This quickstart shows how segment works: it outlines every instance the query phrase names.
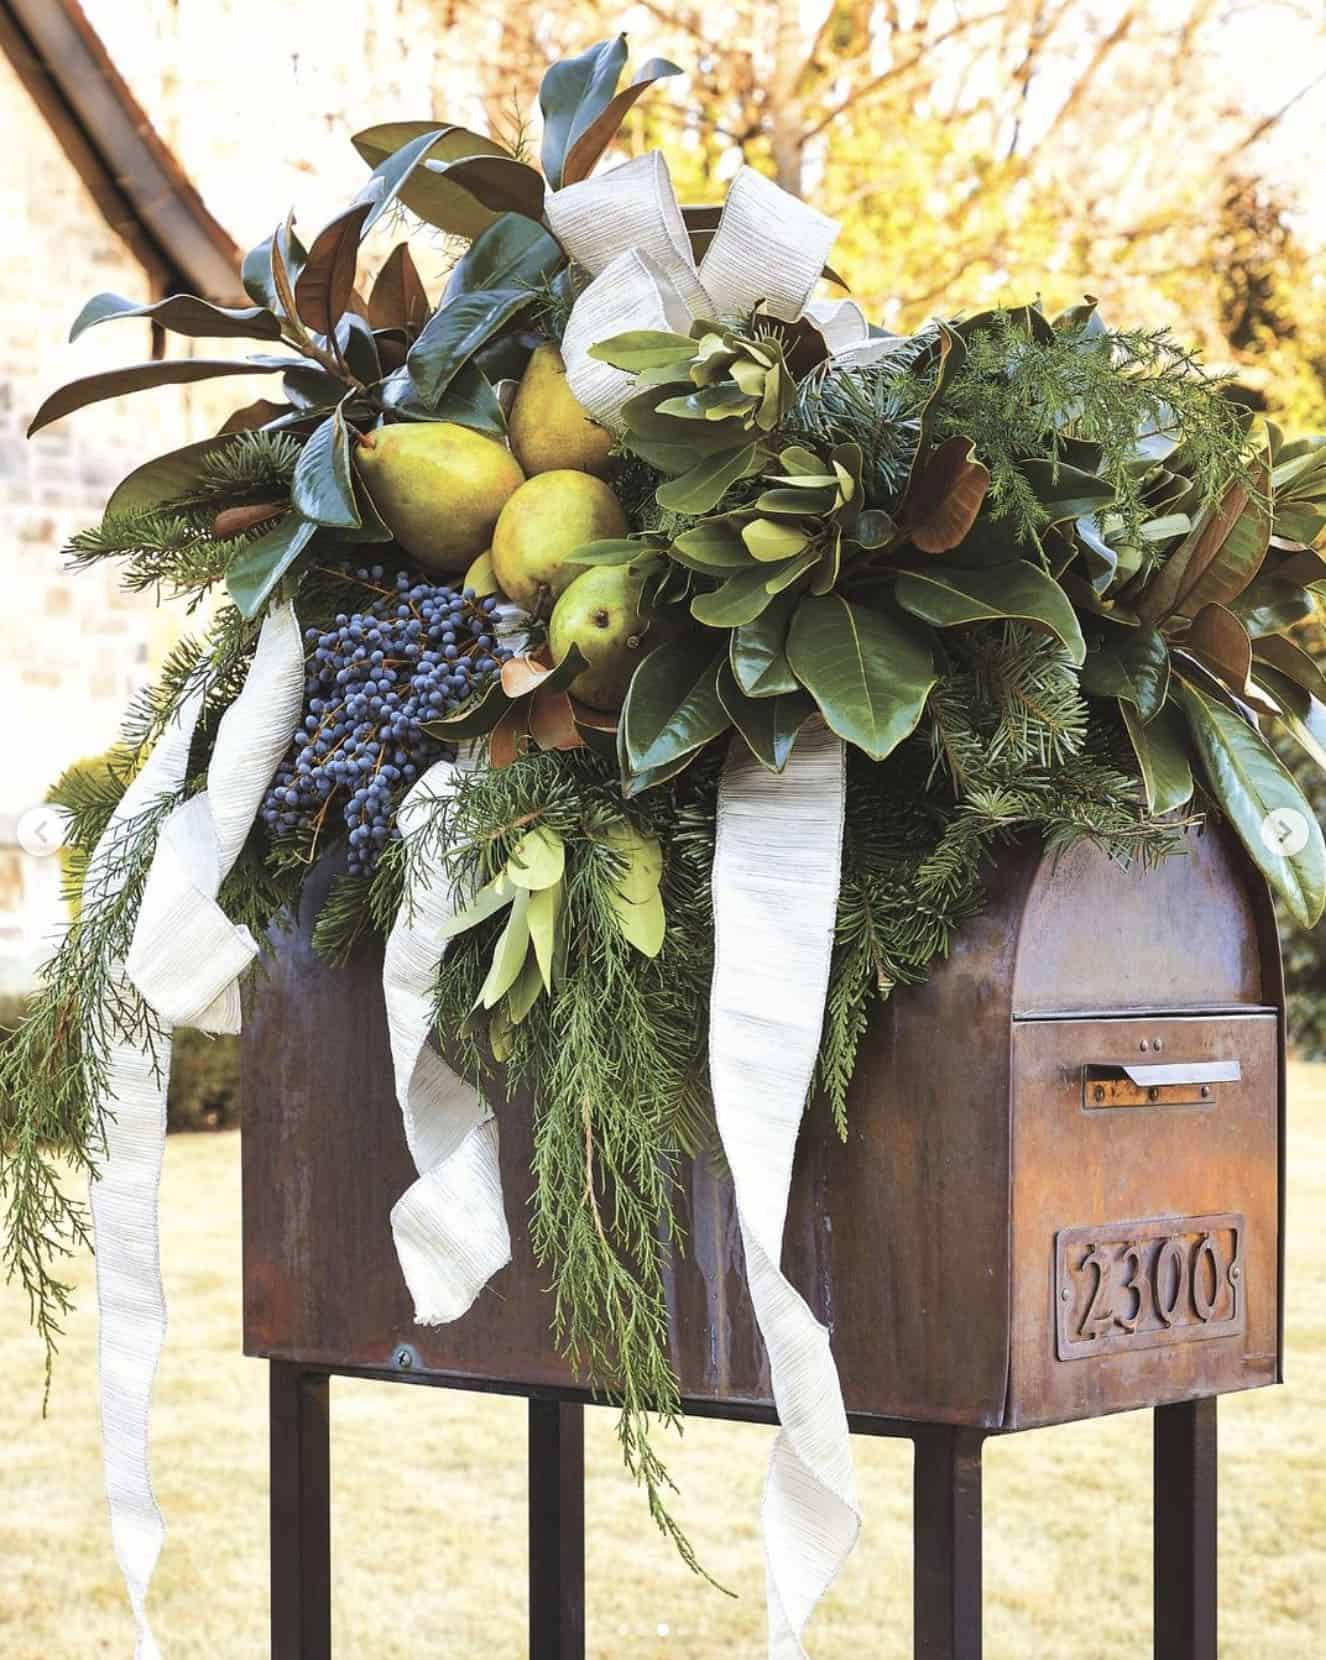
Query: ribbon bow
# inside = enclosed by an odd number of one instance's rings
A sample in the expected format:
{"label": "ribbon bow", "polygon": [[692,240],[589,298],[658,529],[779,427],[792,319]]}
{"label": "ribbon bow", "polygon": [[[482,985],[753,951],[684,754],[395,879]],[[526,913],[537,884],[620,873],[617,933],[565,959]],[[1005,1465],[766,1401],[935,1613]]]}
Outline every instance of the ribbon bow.
{"label": "ribbon bow", "polygon": [[570,388],[586,411],[609,429],[620,430],[620,408],[636,388],[633,376],[588,356],[590,347],[627,330],[655,329],[685,333],[695,318],[720,318],[749,312],[760,306],[773,318],[789,322],[805,317],[822,333],[832,356],[862,345],[871,338],[865,317],[856,302],[811,299],[840,224],[749,167],[742,166],[731,184],[717,226],[698,266],[664,156],[654,150],[603,174],[549,194],[545,207],[550,226],[574,263],[588,270],[593,278],[574,304],[562,344]]}

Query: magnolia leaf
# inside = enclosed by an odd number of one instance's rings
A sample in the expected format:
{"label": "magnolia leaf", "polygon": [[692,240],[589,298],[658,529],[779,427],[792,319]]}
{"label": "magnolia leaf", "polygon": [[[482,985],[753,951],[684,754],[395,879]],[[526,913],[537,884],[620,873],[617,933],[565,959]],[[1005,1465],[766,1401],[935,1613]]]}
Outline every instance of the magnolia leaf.
{"label": "magnolia leaf", "polygon": [[832,730],[875,760],[881,760],[915,729],[937,676],[930,650],[924,640],[884,614],[851,604],[838,595],[803,599],[791,621],[787,647],[788,660],[799,681],[811,693]]}
{"label": "magnolia leaf", "polygon": [[450,715],[421,723],[421,731],[445,742],[454,742],[491,733],[511,707],[498,678],[493,678],[475,698],[468,700],[461,708]]}
{"label": "magnolia leaf", "polygon": [[537,297],[531,290],[507,288],[462,294],[433,315],[409,351],[406,363],[410,379],[424,404],[435,407],[459,370],[476,349]]}
{"label": "magnolia leaf", "polygon": [[1092,695],[1115,697],[1132,705],[1143,723],[1150,721],[1165,703],[1170,681],[1170,661],[1168,645],[1156,629],[1137,628],[1112,632],[1107,641],[1089,650],[1083,664],[1081,682],[1083,689]]}
{"label": "magnolia leaf", "polygon": [[[1326,901],[1326,847],[1312,809],[1287,771],[1254,727],[1231,709],[1190,682],[1180,680],[1177,689],[1209,789],[1233,825],[1250,856],[1303,927],[1310,928],[1319,920]],[[1281,828],[1296,833],[1288,846],[1306,832],[1306,842],[1294,853],[1279,852]]]}
{"label": "magnolia leaf", "polygon": [[599,43],[576,57],[555,62],[546,72],[540,85],[539,102],[544,122],[541,156],[543,172],[551,188],[558,189],[574,180],[566,175],[566,163],[578,141],[585,138],[610,109],[627,56],[626,35],[619,35]]}
{"label": "magnolia leaf", "polygon": [[437,177],[466,192],[484,208],[495,214],[513,213],[537,221],[544,212],[545,185],[543,179],[535,169],[509,155],[469,154],[454,161],[442,163],[430,162],[426,166],[430,177]]}
{"label": "magnolia leaf", "polygon": [[440,126],[435,122],[391,122],[363,130],[351,139],[357,151],[376,170],[359,194],[374,205],[364,232],[368,232],[398,197],[409,211],[441,230],[472,240],[488,227],[495,215],[467,190],[431,169],[430,162],[448,162],[475,155],[507,156],[508,152],[496,142],[458,126]]}
{"label": "magnolia leaf", "polygon": [[588,176],[617,133],[633,105],[658,79],[683,73],[679,67],[665,59],[655,58],[644,64],[631,84],[613,96],[601,113],[580,130],[565,152],[561,182],[563,186],[580,181]]}
{"label": "magnolia leaf", "polygon": [[717,686],[720,699],[732,722],[757,760],[769,770],[777,773],[784,770],[801,727],[815,711],[816,706],[809,694],[799,688],[787,694],[754,698],[746,695],[738,685],[729,664],[724,664],[719,674]]}
{"label": "magnolia leaf", "polygon": [[530,736],[528,728],[530,705],[523,701],[513,704],[508,704],[491,730],[488,748],[488,764],[496,770],[501,770],[513,764],[529,748]]}
{"label": "magnolia leaf", "polygon": [[1321,769],[1326,772],[1326,706],[1290,677],[1266,663],[1254,662],[1254,686],[1269,702],[1274,716],[1280,720],[1289,734]]}
{"label": "magnolia leaf", "polygon": [[1076,664],[1081,665],[1087,652],[1074,607],[1056,580],[1040,568],[1019,560],[992,569],[972,570],[932,564],[919,571],[900,573],[894,593],[899,605],[937,627],[951,627],[984,620],[1017,619],[1057,636]]}
{"label": "magnolia leaf", "polygon": [[270,360],[259,363],[246,361],[185,358],[144,362],[94,374],[66,384],[48,397],[34,416],[27,430],[28,437],[69,414],[93,404],[134,392],[172,384],[184,384],[231,376],[270,373],[285,366],[286,360]]}
{"label": "magnolia leaf", "polygon": [[570,751],[584,746],[584,742],[571,699],[566,692],[545,690],[535,696],[529,704],[527,717],[529,734],[539,748],[545,750]]}
{"label": "magnolia leaf", "polygon": [[1259,673],[1261,666],[1268,664],[1313,696],[1326,699],[1326,678],[1315,659],[1290,640],[1280,636],[1271,636],[1257,640],[1253,653],[1257,666],[1253,671]]}
{"label": "magnolia leaf", "polygon": [[339,407],[308,437],[296,463],[291,485],[291,503],[303,517],[315,523],[335,528],[358,529],[363,523],[357,502],[350,453],[350,433],[342,411]]}
{"label": "magnolia leaf", "polygon": [[148,461],[133,470],[116,486],[106,504],[105,513],[106,518],[147,511],[191,493],[203,475],[203,463],[208,456],[230,447],[224,434],[181,447]]}
{"label": "magnolia leaf", "polygon": [[1183,723],[1172,706],[1162,709],[1145,723],[1138,709],[1129,701],[1120,699],[1119,709],[1139,766],[1147,808],[1150,813],[1160,815],[1181,807],[1191,799],[1194,787]]}
{"label": "magnolia leaf", "polygon": [[1294,623],[1312,616],[1316,609],[1313,594],[1295,583],[1282,580],[1279,576],[1258,576],[1231,604],[1230,609],[1241,620],[1253,640],[1277,634]]}
{"label": "magnolia leaf", "polygon": [[514,886],[531,890],[547,888],[562,881],[565,865],[565,846],[560,834],[546,826],[536,826],[517,843],[506,864],[506,875]]}
{"label": "magnolia leaf", "polygon": [[738,688],[749,697],[761,699],[798,690],[799,685],[786,656],[786,643],[790,618],[798,603],[798,594],[786,592],[773,599],[758,618],[733,630],[729,650],[729,663]]}
{"label": "magnolia leaf", "polygon": [[513,657],[504,662],[500,671],[501,689],[509,699],[517,699],[538,691],[563,690],[588,666],[587,660],[574,642],[555,666],[539,657],[528,653]]}
{"label": "magnolia leaf", "polygon": [[444,293],[444,304],[463,294],[484,291],[525,288],[538,290],[566,261],[562,248],[543,226],[518,213],[503,213],[477,238],[451,271]]}
{"label": "magnolia leaf", "polygon": [[193,295],[175,294],[153,303],[140,303],[106,291],[90,299],[80,312],[70,330],[69,339],[72,343],[91,327],[115,318],[146,318],[173,332],[196,338],[244,338],[264,340],[281,339],[281,320],[264,305],[247,308],[221,308]]}
{"label": "magnolia leaf", "polygon": [[630,769],[636,774],[659,769],[703,746],[730,724],[716,692],[716,672],[725,652],[705,639],[691,637],[663,643],[650,652],[633,675],[623,708],[621,728]]}
{"label": "magnolia leaf", "polygon": [[1019,467],[1048,516],[1050,524],[1092,516],[1115,499],[1117,491],[1109,482],[1093,474],[1063,463],[1032,459],[1021,462]]}
{"label": "magnolia leaf", "polygon": [[218,436],[227,436],[233,433],[275,426],[278,421],[284,426],[300,419],[300,412],[291,410],[289,405],[262,399],[257,399],[233,411],[218,430]]}
{"label": "magnolia leaf", "polygon": [[513,896],[508,920],[494,947],[490,968],[475,1004],[490,1010],[510,990],[522,970],[529,948],[528,905],[530,896],[528,890],[518,887]]}
{"label": "magnolia leaf", "polygon": [[468,904],[440,924],[437,935],[440,940],[448,940],[491,917],[514,899],[516,890],[504,871],[478,890]]}
{"label": "magnolia leaf", "polygon": [[656,490],[657,503],[666,509],[691,515],[700,515],[712,511],[732,485],[759,469],[763,446],[752,442],[738,449],[707,457],[679,478],[671,479]]}
{"label": "magnolia leaf", "polygon": [[402,329],[412,338],[422,329],[431,311],[430,303],[407,242],[402,241],[395,246],[375,279],[368,301],[368,320],[372,328],[379,330]]}
{"label": "magnolia leaf", "polygon": [[[1251,497],[1248,485],[1234,483],[1219,503],[1202,509],[1188,534],[1169,556],[1143,595],[1138,609],[1145,621],[1158,622],[1172,615],[1192,617],[1206,603],[1228,604],[1238,598],[1255,578],[1267,551],[1270,527],[1264,507]],[[1255,485],[1265,486],[1264,466]]]}
{"label": "magnolia leaf", "polygon": [[1183,646],[1236,692],[1241,692],[1247,683],[1252,663],[1252,643],[1242,622],[1224,606],[1212,603],[1206,605],[1198,612],[1182,642]]}
{"label": "magnolia leaf", "polygon": [[990,471],[978,460],[971,440],[960,435],[950,438],[932,452],[910,494],[909,537],[914,546],[926,553],[942,553],[962,542],[976,521],[990,484]]}
{"label": "magnolia leaf", "polygon": [[317,235],[310,247],[306,261],[295,282],[294,295],[299,317],[318,333],[328,336],[333,334],[352,297],[361,235],[371,207],[368,201],[359,201],[332,220]]}
{"label": "magnolia leaf", "polygon": [[247,544],[230,563],[226,572],[226,585],[235,604],[246,618],[256,617],[282,578],[309,546],[319,526],[295,513],[288,513],[271,529]]}
{"label": "magnolia leaf", "polygon": [[499,394],[474,360],[464,363],[456,370],[445,390],[430,407],[431,418],[468,427],[499,439],[504,439],[507,431],[507,421]]}
{"label": "magnolia leaf", "polygon": [[[285,309],[275,281],[273,252],[278,233],[273,233],[246,254],[241,265],[241,281],[246,291],[253,300],[279,317],[290,315]],[[284,261],[288,272],[293,271],[297,275],[306,257],[306,253],[291,227],[279,233],[283,244]]]}
{"label": "magnolia leaf", "polygon": [[628,899],[617,889],[609,888],[608,897],[625,940],[644,956],[654,958],[661,949],[665,934],[665,913],[661,896],[657,889],[641,900]]}

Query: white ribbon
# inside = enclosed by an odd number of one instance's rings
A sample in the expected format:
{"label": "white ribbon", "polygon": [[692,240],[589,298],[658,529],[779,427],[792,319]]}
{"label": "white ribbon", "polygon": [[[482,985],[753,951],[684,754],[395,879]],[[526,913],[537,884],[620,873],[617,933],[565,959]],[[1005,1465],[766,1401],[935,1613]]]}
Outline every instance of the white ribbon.
{"label": "white ribbon", "polygon": [[597,421],[619,431],[621,406],[635,389],[634,377],[588,356],[590,348],[617,333],[644,328],[686,333],[693,319],[740,316],[760,305],[773,317],[790,322],[807,316],[823,334],[831,355],[854,348],[870,339],[865,316],[855,301],[815,301],[812,295],[839,229],[838,223],[751,168],[742,166],[732,182],[715,232],[698,267],[663,154],[653,150],[614,169],[549,194],[546,204],[548,222],[573,261],[594,277],[574,305],[561,345],[571,391]]}
{"label": "white ribbon", "polygon": [[[90,1189],[96,1248],[103,1455],[113,1540],[137,1627],[136,1660],[158,1660],[159,1650],[146,1615],[146,1595],[164,1539],[164,1522],[153,1492],[149,1466],[149,1406],[167,1321],[159,1254],[158,1192],[164,1146],[171,1028],[191,1023],[213,1033],[239,1030],[239,992],[234,980],[259,949],[247,930],[230,924],[216,904],[217,891],[238,856],[277,764],[288,747],[303,701],[303,652],[294,612],[288,604],[266,619],[245,685],[220,722],[204,792],[175,808],[162,825],[120,987],[126,998],[134,986],[159,1017],[163,1032],[154,1049],[144,1038],[123,1032],[109,1053],[104,1158]],[[185,784],[190,745],[205,695],[205,675],[199,672],[187,686],[173,721],[124,795],[92,855],[84,887],[85,903],[106,903],[137,815]]]}
{"label": "white ribbon", "polygon": [[[411,857],[407,867],[407,889],[386,948],[383,980],[397,1093],[410,1152],[420,1177],[393,1206],[391,1224],[399,1262],[414,1303],[417,1323],[431,1325],[455,1320],[466,1312],[490,1278],[510,1261],[510,1240],[502,1200],[496,1120],[478,1092],[455,1073],[429,1044],[434,1022],[433,981],[446,944],[445,926],[457,909],[457,897],[440,861]],[[450,761],[437,762],[413,787],[398,810],[398,822],[405,836],[420,828],[453,792],[459,771]]]}
{"label": "white ribbon", "polygon": [[818,723],[804,729],[783,775],[769,774],[737,741],[729,756],[720,786],[714,875],[715,959],[711,1006],[710,1069],[719,1132],[732,1173],[752,1304],[769,1358],[773,1394],[781,1426],[772,1453],[763,1503],[770,1660],[805,1660],[801,1635],[812,1611],[852,1549],[860,1527],[845,1409],[828,1333],[780,1270],[782,1243],[795,1148],[821,1040],[840,876],[845,794],[845,747],[827,728]]}

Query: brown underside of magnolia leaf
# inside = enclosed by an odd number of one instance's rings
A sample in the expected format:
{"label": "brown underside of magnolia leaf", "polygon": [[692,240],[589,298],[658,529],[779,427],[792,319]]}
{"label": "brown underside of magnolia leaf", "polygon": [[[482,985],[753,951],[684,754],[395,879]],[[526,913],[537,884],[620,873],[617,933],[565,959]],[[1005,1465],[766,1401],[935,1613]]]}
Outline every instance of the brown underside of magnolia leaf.
{"label": "brown underside of magnolia leaf", "polygon": [[912,493],[909,538],[920,551],[935,554],[947,551],[963,541],[976,521],[990,483],[989,470],[972,456],[972,440],[957,434],[938,447],[930,457]]}

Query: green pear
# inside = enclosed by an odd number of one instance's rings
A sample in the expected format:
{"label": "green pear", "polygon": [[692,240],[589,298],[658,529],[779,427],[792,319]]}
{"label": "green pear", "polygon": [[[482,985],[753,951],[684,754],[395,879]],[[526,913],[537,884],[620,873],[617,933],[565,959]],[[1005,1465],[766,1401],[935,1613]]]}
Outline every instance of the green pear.
{"label": "green pear", "polygon": [[492,567],[502,591],[526,610],[540,615],[585,568],[568,562],[568,556],[591,541],[625,536],[627,525],[620,503],[605,483],[585,473],[567,468],[541,473],[526,481],[512,494],[501,511],[492,537]]}
{"label": "green pear", "polygon": [[573,469],[600,476],[606,472],[614,441],[612,434],[592,420],[570,390],[561,351],[554,342],[546,342],[533,351],[518,387],[509,416],[509,435],[512,448],[527,475],[531,476],[557,469]]}
{"label": "green pear", "polygon": [[461,585],[463,589],[473,588],[479,598],[500,594],[500,587],[493,569],[490,549],[485,549],[466,570]]}
{"label": "green pear", "polygon": [[591,566],[571,581],[557,601],[550,620],[548,639],[554,662],[560,662],[575,644],[589,664],[573,681],[569,689],[574,697],[597,711],[619,710],[635,670],[643,656],[643,636],[648,625],[640,610],[643,575],[640,566]]}
{"label": "green pear", "polygon": [[359,472],[375,506],[401,546],[425,567],[440,572],[459,572],[485,549],[503,506],[525,479],[519,464],[503,444],[483,434],[450,422],[399,423],[372,431],[355,450]]}

